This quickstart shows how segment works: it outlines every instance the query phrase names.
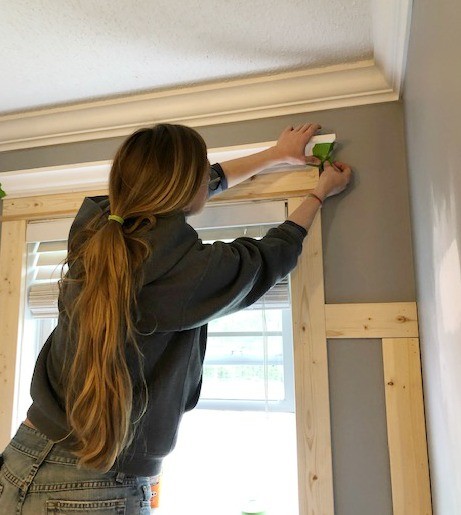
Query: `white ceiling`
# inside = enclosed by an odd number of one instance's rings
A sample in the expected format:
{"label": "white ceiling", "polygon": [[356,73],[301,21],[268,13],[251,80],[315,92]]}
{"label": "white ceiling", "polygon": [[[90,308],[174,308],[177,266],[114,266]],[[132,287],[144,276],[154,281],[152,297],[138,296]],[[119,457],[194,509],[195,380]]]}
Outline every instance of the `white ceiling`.
{"label": "white ceiling", "polygon": [[213,0],[72,0],[68,1],[50,0],[1,0],[0,31],[2,38],[0,53],[1,82],[0,115],[65,104],[214,81],[355,62],[373,57],[371,0]]}

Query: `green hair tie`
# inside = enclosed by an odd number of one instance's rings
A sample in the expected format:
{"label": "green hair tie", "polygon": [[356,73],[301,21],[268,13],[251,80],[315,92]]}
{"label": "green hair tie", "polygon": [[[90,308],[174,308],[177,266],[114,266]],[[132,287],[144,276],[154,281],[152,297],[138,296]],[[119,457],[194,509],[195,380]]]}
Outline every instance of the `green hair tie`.
{"label": "green hair tie", "polygon": [[124,221],[125,221],[124,218],[121,217],[117,215],[109,215],[108,218],[108,220],[112,220],[116,221],[122,225],[123,225]]}

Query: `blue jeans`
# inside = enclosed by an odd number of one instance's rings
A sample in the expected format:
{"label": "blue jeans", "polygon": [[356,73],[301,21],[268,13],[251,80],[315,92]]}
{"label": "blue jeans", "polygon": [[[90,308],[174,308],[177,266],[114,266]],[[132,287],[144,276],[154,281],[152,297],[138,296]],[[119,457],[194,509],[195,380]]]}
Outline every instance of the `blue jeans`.
{"label": "blue jeans", "polygon": [[74,515],[94,512],[98,515],[150,515],[150,501],[151,497],[150,478],[130,476],[115,472],[102,473],[77,468],[75,456],[71,452],[56,444],[38,431],[22,424],[14,437],[3,452],[3,464],[0,469],[0,515],[46,515]]}

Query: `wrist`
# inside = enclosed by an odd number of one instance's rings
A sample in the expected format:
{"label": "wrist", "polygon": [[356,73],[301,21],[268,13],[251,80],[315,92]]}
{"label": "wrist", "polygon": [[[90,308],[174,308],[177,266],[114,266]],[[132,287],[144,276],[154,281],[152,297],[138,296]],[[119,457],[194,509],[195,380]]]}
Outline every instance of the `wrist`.
{"label": "wrist", "polygon": [[322,207],[323,205],[323,200],[313,192],[309,192],[306,196],[306,200],[308,199],[312,199],[316,204],[318,207]]}
{"label": "wrist", "polygon": [[287,156],[285,156],[278,146],[279,145],[275,145],[273,146],[268,148],[265,152],[267,157],[268,165],[272,166],[287,162],[288,160]]}
{"label": "wrist", "polygon": [[323,203],[328,196],[326,192],[319,188],[315,188],[312,192],[315,196],[319,197]]}

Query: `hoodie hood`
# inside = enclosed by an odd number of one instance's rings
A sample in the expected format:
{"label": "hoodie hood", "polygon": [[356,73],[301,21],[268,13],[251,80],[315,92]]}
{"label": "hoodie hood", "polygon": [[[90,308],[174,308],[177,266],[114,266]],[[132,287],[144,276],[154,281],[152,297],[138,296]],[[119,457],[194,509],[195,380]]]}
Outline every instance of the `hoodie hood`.
{"label": "hoodie hood", "polygon": [[[185,222],[185,214],[181,212],[170,215],[157,217],[157,223],[147,235],[147,239],[151,247],[151,253],[144,265],[144,275],[143,286],[165,275],[185,256],[198,241],[198,236],[195,230]],[[110,214],[110,209],[108,196],[85,197],[70,230],[69,240],[93,218],[104,213]]]}

